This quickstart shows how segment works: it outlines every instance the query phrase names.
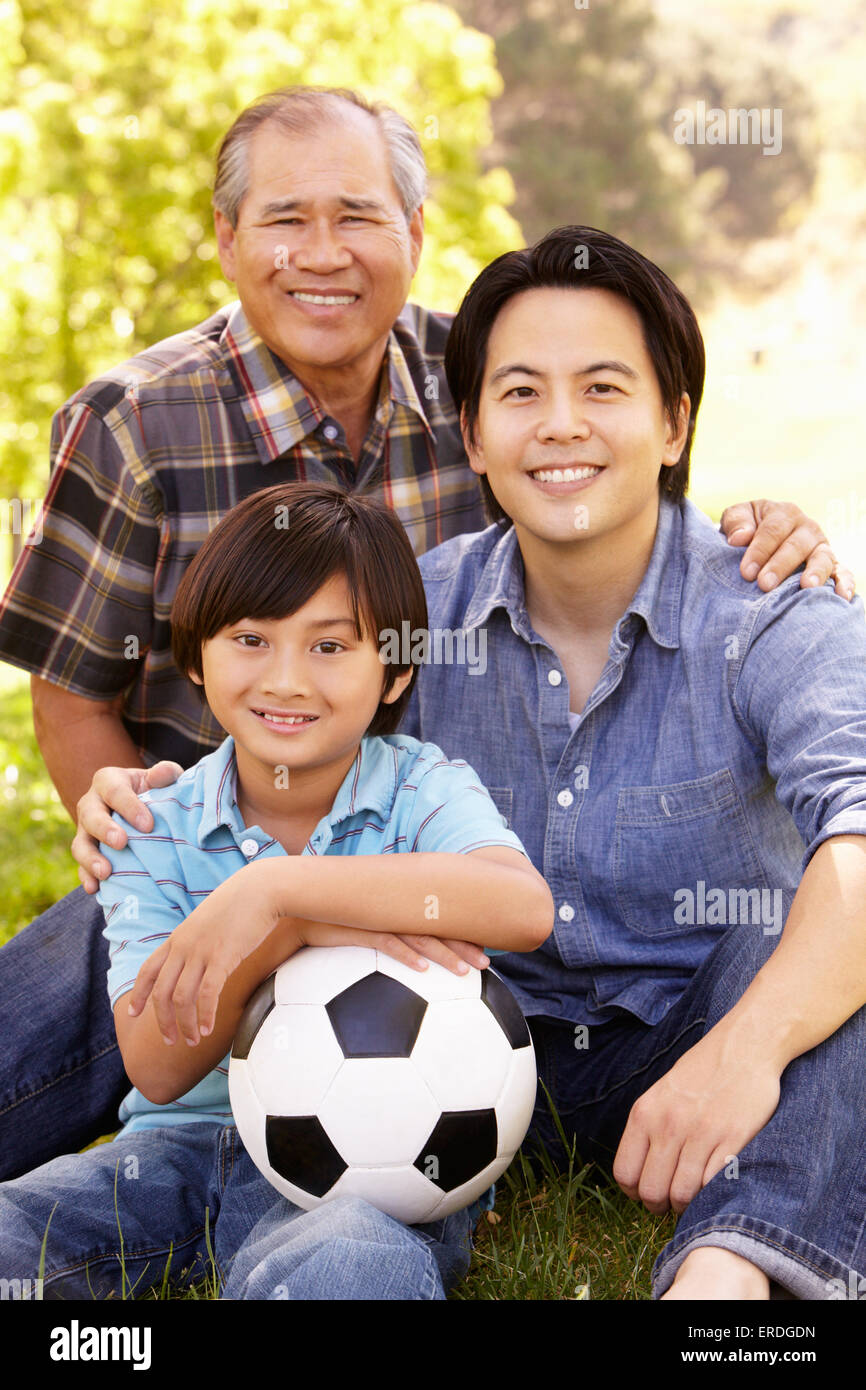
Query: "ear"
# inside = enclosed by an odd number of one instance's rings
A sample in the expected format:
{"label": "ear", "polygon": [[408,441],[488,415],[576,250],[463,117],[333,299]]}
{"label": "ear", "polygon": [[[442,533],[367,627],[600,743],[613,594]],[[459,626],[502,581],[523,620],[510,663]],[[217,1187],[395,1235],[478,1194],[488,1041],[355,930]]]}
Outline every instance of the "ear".
{"label": "ear", "polygon": [[687,439],[690,416],[690,398],[685,392],[679,402],[676,425],[666,416],[666,427],[665,444],[661,460],[662,466],[674,466],[678,463]]}
{"label": "ear", "polygon": [[411,669],[396,677],[393,685],[391,689],[387,694],[382,696],[381,702],[389,704],[394,702],[402,695],[412,678],[413,670]]}
{"label": "ear", "polygon": [[221,211],[215,209],[214,216],[214,221],[218,252],[221,268],[226,279],[233,282],[235,278],[235,230]]}
{"label": "ear", "polygon": [[483,448],[478,442],[471,439],[466,420],[465,409],[461,409],[460,420],[461,433],[470,468],[477,474],[481,475],[487,472]]}
{"label": "ear", "polygon": [[189,679],[194,683],[203,687],[204,683],[203,678],[197,674],[197,673],[190,669],[186,673]]}
{"label": "ear", "polygon": [[410,240],[410,252],[413,276],[417,270],[420,259],[423,243],[424,230],[423,213],[423,204],[413,215],[408,224]]}

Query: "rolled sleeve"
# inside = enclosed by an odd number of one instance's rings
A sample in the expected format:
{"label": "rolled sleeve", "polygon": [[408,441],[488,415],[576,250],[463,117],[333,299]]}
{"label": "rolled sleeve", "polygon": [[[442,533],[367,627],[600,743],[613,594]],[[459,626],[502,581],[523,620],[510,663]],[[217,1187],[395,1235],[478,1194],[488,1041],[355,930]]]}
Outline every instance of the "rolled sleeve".
{"label": "rolled sleeve", "polygon": [[157,498],[137,480],[130,460],[138,447],[135,402],[122,399],[113,411],[111,428],[92,404],[74,399],[55,416],[52,428],[52,474],[40,519],[41,540],[25,546],[0,606],[0,657],[66,689],[96,699],[117,695],[129,686],[152,639],[154,575],[158,562],[161,535]]}
{"label": "rolled sleeve", "polygon": [[734,690],[735,705],[753,736],[765,744],[767,769],[776,783],[776,795],[791,814],[806,847],[804,869],[820,844],[834,835],[866,835],[866,627],[861,599],[849,604],[827,587],[802,591],[790,582],[760,610]]}

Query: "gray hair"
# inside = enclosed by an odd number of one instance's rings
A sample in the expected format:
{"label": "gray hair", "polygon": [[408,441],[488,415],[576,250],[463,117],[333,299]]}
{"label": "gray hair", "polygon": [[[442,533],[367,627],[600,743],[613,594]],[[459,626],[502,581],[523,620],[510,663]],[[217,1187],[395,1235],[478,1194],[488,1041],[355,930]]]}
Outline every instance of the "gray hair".
{"label": "gray hair", "polygon": [[236,227],[240,207],[248,191],[249,181],[248,147],[253,134],[266,121],[272,119],[292,134],[307,133],[335,120],[335,103],[345,102],[369,113],[375,120],[386,146],[392,177],[400,197],[407,223],[422,203],[427,192],[427,168],[417,133],[408,121],[394,109],[381,102],[371,103],[352,89],[296,86],[278,90],[261,97],[239,115],[222,140],[217,158],[215,185],[212,199],[213,207],[224,215],[232,227]]}

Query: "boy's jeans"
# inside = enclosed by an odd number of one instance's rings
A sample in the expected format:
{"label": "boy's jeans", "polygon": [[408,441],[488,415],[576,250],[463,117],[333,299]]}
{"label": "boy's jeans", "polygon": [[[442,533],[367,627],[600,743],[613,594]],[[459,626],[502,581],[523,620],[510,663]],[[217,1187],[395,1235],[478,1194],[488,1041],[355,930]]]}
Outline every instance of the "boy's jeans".
{"label": "boy's jeans", "polygon": [[[769,1123],[727,1168],[735,1177],[719,1173],[693,1200],[655,1266],[654,1294],[664,1293],[688,1250],[701,1243],[723,1244],[748,1256],[789,1292],[806,1299],[850,1298],[866,1294],[866,1009],[861,1009],[826,1041],[792,1063],[783,1074],[780,1105]],[[5,1074],[0,1093],[0,1171],[4,1177],[20,1173],[115,1128],[117,1108],[129,1085],[123,1074],[104,986],[107,950],[102,934],[102,914],[95,901],[77,889],[0,950],[0,1022]],[[568,1135],[576,1134],[578,1154],[610,1165],[633,1102],[732,1007],[777,943],[759,928],[742,925],[728,931],[663,1020],[651,1029],[630,1017],[590,1030],[588,1048],[581,1049],[571,1026],[538,1017],[530,1020],[541,1072]],[[559,1139],[542,1092],[530,1132],[556,1154]]]}
{"label": "boy's jeans", "polygon": [[0,1185],[0,1276],[8,1280],[36,1281],[44,1236],[45,1256],[42,1296],[47,1299],[138,1298],[167,1279],[186,1285],[213,1271],[208,1245],[213,1253],[222,1298],[265,1300],[382,1300],[439,1299],[469,1268],[471,1235],[479,1204],[428,1225],[408,1227],[355,1198],[338,1198],[306,1213],[277,1193],[256,1169],[232,1126],[198,1122],[127,1133],[86,1153],[59,1158],[22,1177]]}

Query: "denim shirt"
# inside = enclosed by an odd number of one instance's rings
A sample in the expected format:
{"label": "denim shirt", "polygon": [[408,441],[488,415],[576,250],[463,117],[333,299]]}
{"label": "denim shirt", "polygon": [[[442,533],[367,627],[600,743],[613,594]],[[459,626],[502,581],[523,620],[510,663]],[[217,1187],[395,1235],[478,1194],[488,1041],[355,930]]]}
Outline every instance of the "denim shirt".
{"label": "denim shirt", "polygon": [[498,526],[450,540],[419,558],[429,605],[430,646],[401,729],[470,762],[553,892],[556,925],[547,943],[531,954],[508,953],[496,961],[526,1011],[586,1024],[608,1021],[623,1009],[652,1025],[666,1014],[723,931],[746,924],[778,936],[809,857],[828,836],[866,833],[866,628],[861,600],[849,605],[828,586],[800,591],[796,575],[767,595],[739,575],[740,550],[731,548],[697,507],[662,499],[652,556],[639,588],[612,633],[607,663],[580,716],[569,716],[569,687],[560,660],[532,627],[525,607],[523,564],[514,529]]}

